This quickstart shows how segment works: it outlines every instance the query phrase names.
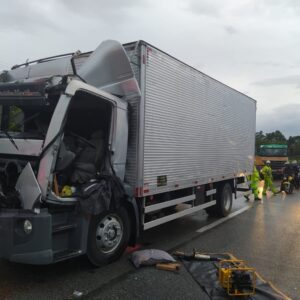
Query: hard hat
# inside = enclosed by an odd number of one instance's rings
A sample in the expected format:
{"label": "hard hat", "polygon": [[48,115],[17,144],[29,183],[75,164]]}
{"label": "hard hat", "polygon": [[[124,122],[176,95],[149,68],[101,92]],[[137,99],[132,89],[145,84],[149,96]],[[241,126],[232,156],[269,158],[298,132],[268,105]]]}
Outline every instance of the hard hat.
{"label": "hard hat", "polygon": [[270,161],[268,160],[267,159],[266,164],[270,164]]}

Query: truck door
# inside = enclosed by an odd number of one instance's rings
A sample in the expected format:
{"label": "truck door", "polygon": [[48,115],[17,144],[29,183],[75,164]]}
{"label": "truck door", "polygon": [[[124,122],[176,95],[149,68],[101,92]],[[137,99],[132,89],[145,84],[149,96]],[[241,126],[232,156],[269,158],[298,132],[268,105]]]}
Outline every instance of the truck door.
{"label": "truck door", "polygon": [[57,107],[60,111],[54,114],[53,120],[51,121],[44,148],[43,156],[40,163],[38,179],[44,197],[51,201],[77,201],[70,196],[70,191],[65,196],[63,192],[64,186],[75,187],[93,178],[96,172],[105,169],[107,161],[106,158],[109,152],[111,141],[114,119],[113,115],[115,103],[108,99],[105,99],[101,96],[86,90],[78,90],[72,98],[67,99],[63,96],[61,100],[69,104],[64,106],[58,104]]}

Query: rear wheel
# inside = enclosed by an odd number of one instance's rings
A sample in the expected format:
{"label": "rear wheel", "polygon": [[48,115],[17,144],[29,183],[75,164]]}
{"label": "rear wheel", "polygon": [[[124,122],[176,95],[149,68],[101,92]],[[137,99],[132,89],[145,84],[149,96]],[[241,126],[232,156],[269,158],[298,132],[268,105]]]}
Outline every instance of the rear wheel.
{"label": "rear wheel", "polygon": [[91,263],[96,266],[100,266],[111,262],[119,258],[122,254],[127,246],[129,240],[130,234],[130,226],[129,217],[127,211],[124,207],[120,207],[117,211],[108,211],[104,212],[97,216],[93,216],[90,222],[88,238],[87,251],[87,255]]}
{"label": "rear wheel", "polygon": [[216,205],[213,206],[206,209],[206,212],[211,216],[224,217],[228,216],[231,211],[233,198],[232,197],[232,190],[231,186],[228,182],[222,184],[218,186],[217,191],[217,196]]}

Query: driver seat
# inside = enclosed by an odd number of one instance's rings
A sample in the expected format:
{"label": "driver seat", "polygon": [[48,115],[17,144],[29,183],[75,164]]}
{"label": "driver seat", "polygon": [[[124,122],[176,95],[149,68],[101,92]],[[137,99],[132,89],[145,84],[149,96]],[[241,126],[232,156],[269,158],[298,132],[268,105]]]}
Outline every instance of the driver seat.
{"label": "driver seat", "polygon": [[74,184],[81,184],[86,182],[94,178],[98,169],[97,167],[102,163],[104,157],[105,143],[103,131],[97,131],[92,134],[89,142],[93,144],[96,147],[91,147],[90,145],[86,145],[77,158],[74,164],[74,168],[73,172],[71,176],[71,182]]}

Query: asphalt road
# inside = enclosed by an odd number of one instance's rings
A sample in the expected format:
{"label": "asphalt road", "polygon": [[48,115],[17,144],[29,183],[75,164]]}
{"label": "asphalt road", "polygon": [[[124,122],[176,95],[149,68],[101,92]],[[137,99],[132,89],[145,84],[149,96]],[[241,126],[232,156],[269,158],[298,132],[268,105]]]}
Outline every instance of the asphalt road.
{"label": "asphalt road", "polygon": [[[285,197],[279,195],[266,199],[261,203],[254,202],[246,203],[243,198],[235,200],[234,211],[239,211],[245,207],[250,208],[214,228],[216,219],[208,218],[205,212],[182,218],[145,232],[142,236],[140,242],[144,247],[161,249],[169,251],[176,249],[190,251],[194,248],[201,251],[214,252],[230,252],[239,258],[245,260],[259,272],[265,279],[273,282],[276,286],[293,299],[300,299],[300,255],[298,251],[300,247],[300,191]],[[149,267],[136,270],[128,260],[128,255],[124,255],[120,260],[108,266],[96,269],[92,267],[84,257],[48,266],[33,266],[14,264],[0,259],[0,299],[72,299],[72,295],[75,290],[88,294],[84,298],[93,299],[153,299],[157,298],[172,299],[204,299],[200,294],[199,287],[183,267],[178,274],[162,271]]]}

